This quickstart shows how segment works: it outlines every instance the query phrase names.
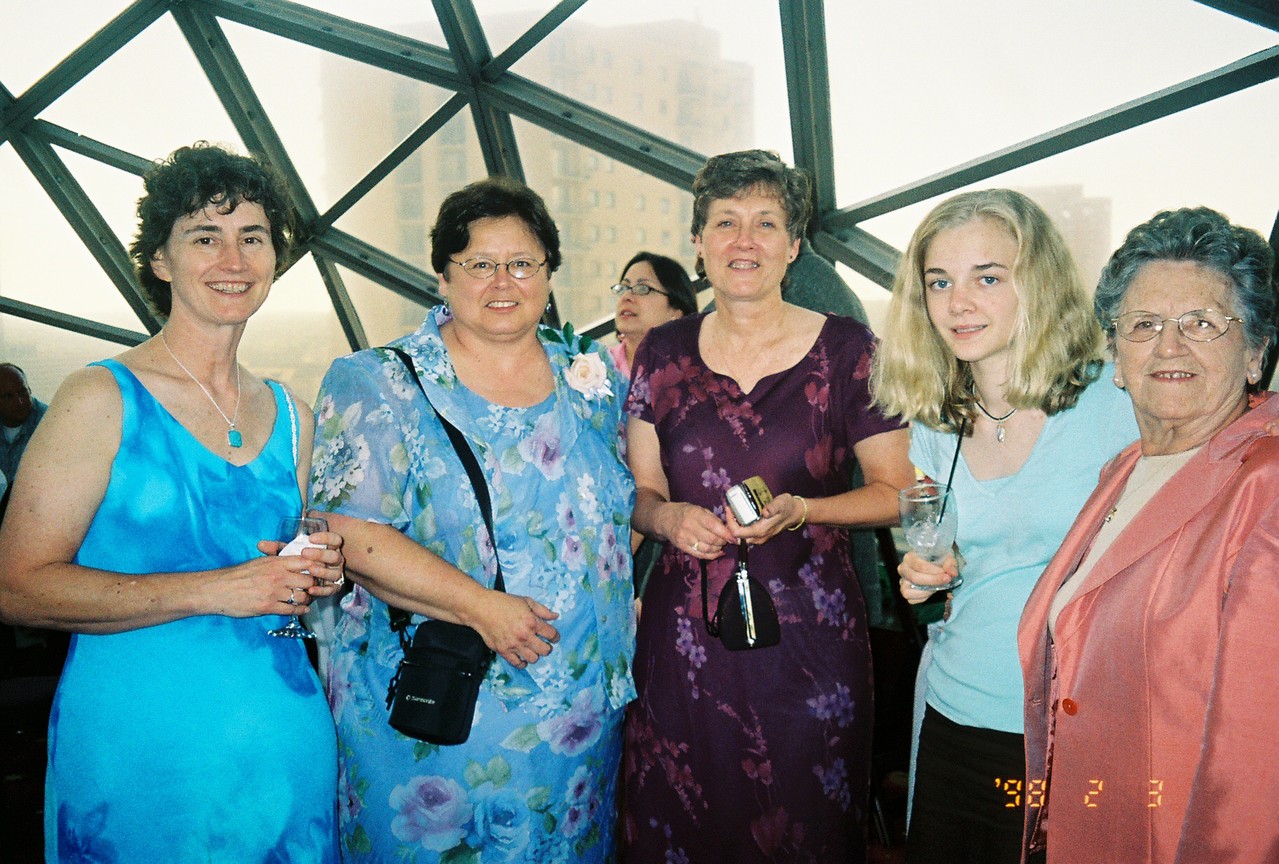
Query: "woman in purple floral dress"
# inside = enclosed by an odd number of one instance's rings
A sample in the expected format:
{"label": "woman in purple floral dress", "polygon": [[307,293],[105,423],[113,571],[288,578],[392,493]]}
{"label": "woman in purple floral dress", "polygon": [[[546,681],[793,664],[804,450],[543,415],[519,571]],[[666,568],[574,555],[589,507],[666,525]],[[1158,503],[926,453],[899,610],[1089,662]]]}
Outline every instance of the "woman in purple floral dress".
{"label": "woman in purple floral dress", "polygon": [[[805,176],[762,150],[713,157],[694,182],[693,239],[716,298],[716,311],[680,319],[652,331],[637,353],[629,409],[630,464],[638,486],[633,528],[666,544],[646,592],[634,668],[639,697],[627,714],[622,856],[632,862],[844,862],[864,860],[872,709],[870,656],[864,605],[850,559],[846,527],[895,523],[897,490],[913,480],[902,423],[871,408],[868,383],[874,337],[853,319],[820,315],[781,301],[781,283],[809,215]],[[710,604],[713,608],[736,562],[739,537],[751,543],[750,573],[769,588],[781,621],[780,645],[732,653],[704,629],[700,563],[708,563]],[[776,495],[757,522],[742,528],[724,509],[727,488],[757,473]],[[847,481],[856,456],[868,482],[852,492]]]}

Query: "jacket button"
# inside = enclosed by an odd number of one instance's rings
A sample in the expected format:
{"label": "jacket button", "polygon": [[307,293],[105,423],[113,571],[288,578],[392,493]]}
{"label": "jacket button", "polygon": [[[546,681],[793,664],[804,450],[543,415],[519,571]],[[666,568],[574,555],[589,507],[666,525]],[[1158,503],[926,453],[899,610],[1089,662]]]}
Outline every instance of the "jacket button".
{"label": "jacket button", "polygon": [[1062,710],[1068,715],[1073,716],[1077,714],[1078,708],[1077,704],[1071,699],[1067,698],[1062,700],[1061,705]]}

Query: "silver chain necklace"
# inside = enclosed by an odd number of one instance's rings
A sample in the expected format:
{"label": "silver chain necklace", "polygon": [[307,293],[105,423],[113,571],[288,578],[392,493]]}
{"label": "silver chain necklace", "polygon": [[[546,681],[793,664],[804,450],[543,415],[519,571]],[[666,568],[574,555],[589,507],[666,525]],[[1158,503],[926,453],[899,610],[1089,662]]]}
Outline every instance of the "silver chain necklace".
{"label": "silver chain necklace", "polygon": [[1006,436],[1006,431],[1003,424],[1015,414],[1018,409],[1014,408],[1001,417],[995,417],[983,406],[980,400],[975,400],[975,404],[984,415],[996,424],[996,441],[1002,444]]}
{"label": "silver chain necklace", "polygon": [[241,432],[236,428],[241,397],[241,386],[240,369],[237,361],[236,366],[237,396],[233,415],[229,417],[225,414],[209,391],[200,381],[176,356],[168,345],[163,329],[158,333],[166,350],[174,361],[200,389],[209,400],[228,425],[227,442],[230,448],[240,448],[243,443]]}

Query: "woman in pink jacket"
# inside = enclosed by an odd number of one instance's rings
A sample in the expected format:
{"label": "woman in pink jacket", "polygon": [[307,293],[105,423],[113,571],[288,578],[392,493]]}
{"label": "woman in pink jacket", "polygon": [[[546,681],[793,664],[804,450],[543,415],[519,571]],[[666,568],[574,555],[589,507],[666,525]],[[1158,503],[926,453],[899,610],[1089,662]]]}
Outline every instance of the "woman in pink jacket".
{"label": "woman in pink jacket", "polygon": [[1262,237],[1205,208],[1163,212],[1132,231],[1102,273],[1094,305],[1116,354],[1115,384],[1130,393],[1142,439],[1114,459],[1032,594],[1020,623],[1019,642],[1026,686],[1027,854],[1046,849],[1048,864],[1279,862],[1279,663],[1279,632],[1274,623],[1279,593],[1279,400],[1259,391],[1265,353],[1275,343],[1273,254]]}

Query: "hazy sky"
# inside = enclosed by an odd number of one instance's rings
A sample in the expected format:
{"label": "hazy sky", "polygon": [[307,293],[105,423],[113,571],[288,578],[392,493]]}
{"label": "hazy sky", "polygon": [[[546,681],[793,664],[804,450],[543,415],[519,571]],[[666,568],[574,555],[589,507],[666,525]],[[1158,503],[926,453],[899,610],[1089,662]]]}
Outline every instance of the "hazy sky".
{"label": "hazy sky", "polygon": [[[1276,43],[1275,34],[1188,0],[1008,0],[956,3],[951,0],[902,0],[878,3],[829,0],[826,5],[839,204],[844,206],[1228,63]],[[1276,215],[1274,141],[1279,140],[1279,84],[1270,83],[997,179],[986,185],[1081,185],[1085,195],[1112,198],[1115,242],[1127,228],[1163,207],[1205,203],[1267,233]],[[128,150],[155,157],[199,137],[234,141],[237,137],[167,15],[41,116]],[[77,290],[80,284],[102,285],[101,272],[40,194],[10,146],[0,146],[0,292],[36,302],[27,286],[51,292],[46,304],[136,329],[137,321],[114,292]],[[791,153],[777,8],[771,0],[591,0],[574,18],[594,23],[692,19],[721,32],[721,54],[755,67],[756,140],[741,143]],[[228,24],[227,31],[309,186],[321,187],[325,174],[320,139],[317,51]],[[0,81],[17,95],[123,7],[103,0],[6,1],[0,39]],[[69,164],[121,237],[132,232],[137,180],[70,155]],[[425,0],[326,0],[315,7],[387,27],[432,15]],[[867,227],[900,248],[928,204],[877,219]],[[478,0],[481,17],[516,12],[532,23],[553,5],[549,0]]]}

